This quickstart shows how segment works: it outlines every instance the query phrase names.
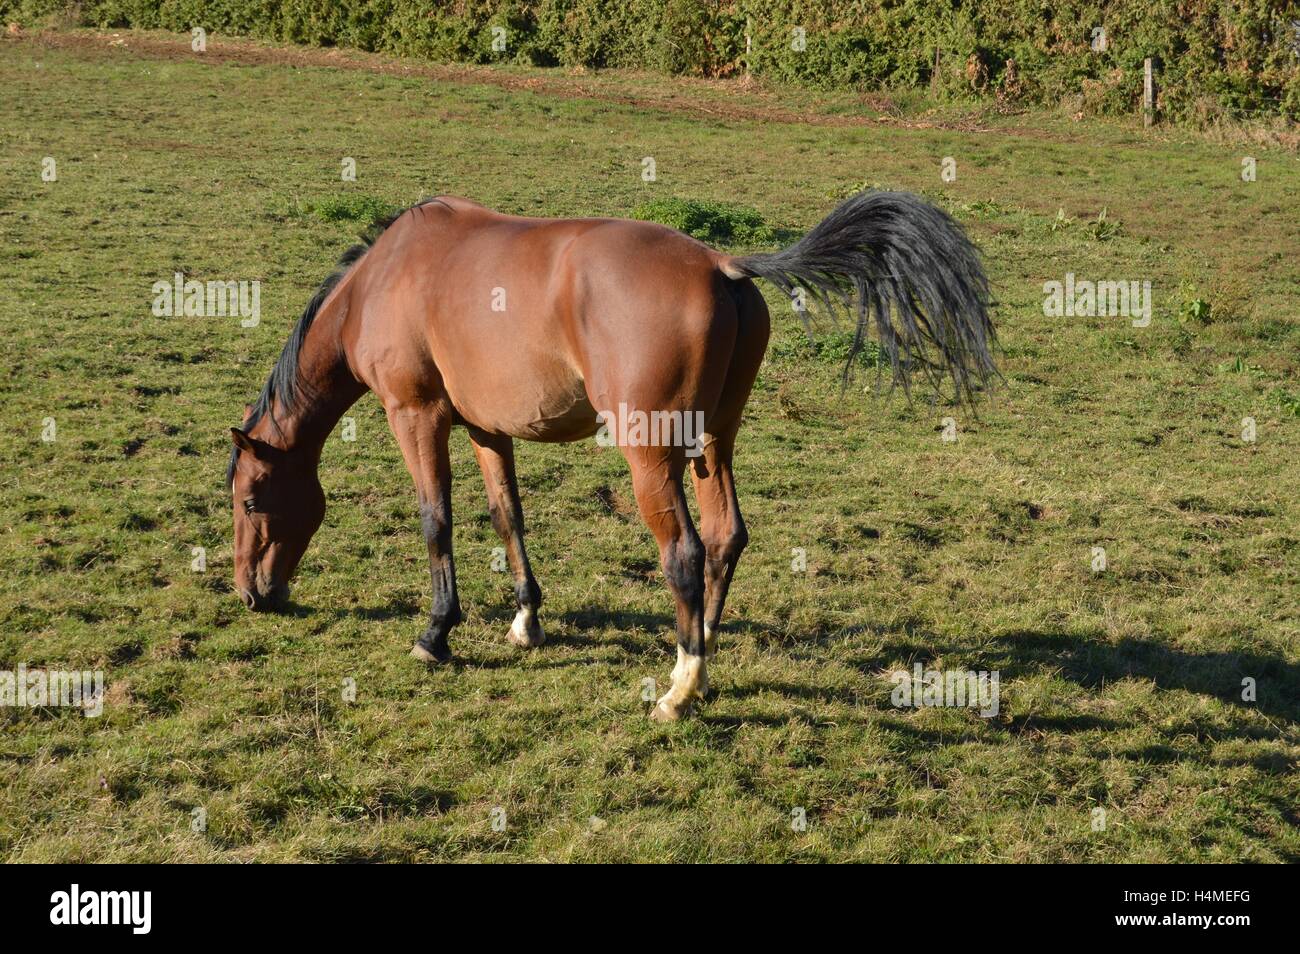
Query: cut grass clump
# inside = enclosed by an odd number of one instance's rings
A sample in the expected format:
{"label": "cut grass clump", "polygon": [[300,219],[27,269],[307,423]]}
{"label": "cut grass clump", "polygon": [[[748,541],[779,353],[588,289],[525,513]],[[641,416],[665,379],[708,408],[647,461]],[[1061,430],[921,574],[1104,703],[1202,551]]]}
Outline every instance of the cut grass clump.
{"label": "cut grass clump", "polygon": [[753,208],[728,203],[670,198],[660,198],[641,203],[630,214],[636,220],[658,222],[712,245],[747,246],[774,245],[781,239],[778,231],[765,223],[761,214]]}
{"label": "cut grass clump", "polygon": [[351,222],[366,225],[388,217],[397,212],[399,207],[377,197],[361,193],[349,193],[325,198],[317,201],[293,199],[282,202],[272,216],[281,219],[290,218],[299,219],[314,218],[327,222]]}
{"label": "cut grass clump", "polygon": [[397,211],[397,207],[379,198],[364,194],[345,194],[337,196],[332,196],[310,206],[310,210],[316,217],[328,222],[351,221],[366,224],[389,216]]}

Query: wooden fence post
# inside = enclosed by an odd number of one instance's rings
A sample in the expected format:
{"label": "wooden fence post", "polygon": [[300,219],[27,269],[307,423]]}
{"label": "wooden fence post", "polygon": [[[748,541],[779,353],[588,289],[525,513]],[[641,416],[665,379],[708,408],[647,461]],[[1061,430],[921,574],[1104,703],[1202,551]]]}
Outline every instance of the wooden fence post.
{"label": "wooden fence post", "polygon": [[752,37],[752,18],[747,16],[746,20],[745,37],[745,71],[747,78],[751,73],[751,59]]}
{"label": "wooden fence post", "polygon": [[1144,126],[1149,127],[1154,124],[1155,114],[1155,85],[1152,59],[1149,57],[1144,60],[1144,87],[1143,104]]}

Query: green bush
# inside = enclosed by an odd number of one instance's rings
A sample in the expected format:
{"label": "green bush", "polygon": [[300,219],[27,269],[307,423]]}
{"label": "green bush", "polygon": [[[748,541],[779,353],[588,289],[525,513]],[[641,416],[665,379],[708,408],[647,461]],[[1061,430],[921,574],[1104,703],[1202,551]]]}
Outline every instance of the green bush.
{"label": "green bush", "polygon": [[[1272,114],[1300,120],[1300,13],[1293,0],[969,0],[495,0],[468,0],[432,5],[420,0],[184,0],[0,0],[0,20],[28,24],[59,17],[95,26],[182,30],[201,25],[210,31],[319,45],[341,45],[441,60],[479,62],[510,61],[544,66],[629,67],[711,77],[731,76],[745,70],[776,81],[818,88],[929,88],[947,98],[988,97],[1052,104],[1065,102],[1094,113],[1136,112],[1141,95],[1143,59],[1153,57],[1160,66],[1160,110],[1178,119]],[[505,28],[506,50],[493,50],[493,27]],[[1103,51],[1091,45],[1095,28],[1104,29],[1108,41]]]}
{"label": "green bush", "polygon": [[352,221],[366,225],[394,214],[398,209],[378,197],[357,193],[329,197],[316,203],[308,205],[308,211],[327,222]]}
{"label": "green bush", "polygon": [[276,220],[299,219],[314,217],[327,222],[350,222],[364,227],[396,214],[399,208],[377,197],[361,193],[344,193],[316,200],[280,197],[271,201],[266,210],[267,215]]}
{"label": "green bush", "polygon": [[777,232],[766,224],[758,211],[748,207],[724,203],[670,198],[661,198],[648,201],[637,206],[630,215],[634,219],[657,222],[675,229],[709,244],[747,247],[776,244]]}

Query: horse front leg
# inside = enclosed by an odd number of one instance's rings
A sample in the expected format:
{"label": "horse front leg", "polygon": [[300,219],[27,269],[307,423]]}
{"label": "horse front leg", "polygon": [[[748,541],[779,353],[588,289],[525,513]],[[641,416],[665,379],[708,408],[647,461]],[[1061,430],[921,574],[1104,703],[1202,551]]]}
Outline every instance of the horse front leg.
{"label": "horse front leg", "polygon": [[411,655],[427,663],[442,663],[452,659],[447,637],[450,631],[463,617],[458,597],[452,548],[451,475],[448,441],[451,424],[450,408],[443,404],[421,404],[387,408],[387,415],[417,489],[422,532],[427,546],[432,588],[432,599],[429,623],[411,650]]}

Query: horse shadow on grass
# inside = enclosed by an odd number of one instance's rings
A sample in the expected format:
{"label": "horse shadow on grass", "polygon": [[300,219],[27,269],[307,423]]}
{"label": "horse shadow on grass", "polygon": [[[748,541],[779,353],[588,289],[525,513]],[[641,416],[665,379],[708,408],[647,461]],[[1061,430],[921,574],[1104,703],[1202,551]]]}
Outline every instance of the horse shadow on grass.
{"label": "horse shadow on grass", "polygon": [[[1249,652],[1190,652],[1175,648],[1166,639],[1126,637],[1114,642],[1098,632],[1082,634],[1040,630],[1008,630],[976,645],[909,629],[887,635],[877,662],[901,659],[924,662],[936,658],[963,660],[971,668],[1000,671],[1003,681],[1050,673],[1094,692],[1121,679],[1144,679],[1163,691],[1180,690],[1217,698],[1227,703],[1253,708],[1276,720],[1300,724],[1300,666],[1278,655]],[[1242,700],[1247,678],[1253,681],[1257,699],[1250,702]]]}
{"label": "horse shadow on grass", "polygon": [[[730,617],[720,633],[724,655],[728,638],[751,637],[761,645],[812,661],[812,646],[833,642],[841,644],[858,631],[868,638],[869,650],[849,656],[848,663],[868,677],[877,680],[883,668],[899,660],[926,663],[934,659],[957,660],[972,668],[998,671],[1004,681],[1050,673],[1094,692],[1120,679],[1148,680],[1162,691],[1181,690],[1253,708],[1273,719],[1300,726],[1300,666],[1278,655],[1252,652],[1190,652],[1175,648],[1162,639],[1127,637],[1114,642],[1098,632],[1082,634],[1045,630],[1009,630],[982,640],[954,638],[934,633],[912,622],[884,631],[867,626],[836,630],[821,627],[795,637],[781,627]],[[616,646],[633,657],[670,657],[668,636],[675,626],[672,614],[584,606],[542,619],[551,639],[567,646],[594,648]],[[864,696],[859,690],[764,678],[729,692],[735,696],[771,691],[809,703],[857,705]],[[377,607],[353,606],[336,612],[341,616],[374,621],[420,620],[423,608],[405,598]],[[1059,730],[1076,731],[1105,727],[1105,720],[1081,714],[1055,720]],[[483,619],[504,631],[514,616],[514,606],[504,604],[485,609]],[[1256,698],[1252,703],[1241,699],[1245,679],[1254,679]],[[1040,729],[1053,729],[1051,717],[1033,716],[1033,724]],[[557,661],[558,666],[585,664],[586,656]],[[294,615],[311,615],[310,608],[293,606]],[[1259,738],[1269,734],[1261,727]]]}
{"label": "horse shadow on grass", "polygon": [[[543,607],[541,621],[547,635],[547,644],[594,649],[615,646],[630,656],[653,656],[656,664],[661,655],[671,663],[669,644],[665,637],[675,626],[672,615],[613,610],[602,607],[584,607],[553,615]],[[413,639],[427,620],[427,608],[405,597],[398,597],[385,604],[368,606],[356,605],[325,610],[290,601],[282,611],[286,615],[305,620],[325,612],[333,623],[345,620],[406,624]],[[453,652],[453,664],[475,668],[496,669],[519,665],[516,658],[479,658],[471,644],[457,638],[459,628],[451,632],[449,641]],[[481,608],[481,621],[500,634],[502,643],[517,611],[513,603],[504,602]],[[595,662],[595,656],[572,656],[546,663],[530,660],[529,668],[562,668]]]}
{"label": "horse shadow on grass", "polygon": [[[1044,630],[1009,630],[983,639],[958,639],[934,633],[914,621],[889,630],[864,625],[847,629],[816,628],[796,636],[783,627],[730,618],[720,633],[724,654],[728,638],[751,638],[763,647],[809,663],[817,660],[816,646],[834,644],[842,648],[855,634],[863,635],[863,649],[839,660],[858,670],[869,681],[878,685],[883,671],[902,660],[908,667],[917,662],[929,669],[932,661],[944,660],[940,668],[964,667],[999,672],[1002,682],[1049,674],[1094,692],[1120,679],[1144,679],[1162,691],[1181,690],[1218,699],[1228,704],[1255,709],[1280,724],[1274,729],[1262,726],[1219,733],[1230,737],[1267,738],[1287,729],[1300,729],[1300,666],[1279,655],[1254,652],[1188,652],[1158,637],[1111,640],[1099,632],[1081,634]],[[774,692],[802,702],[858,706],[874,693],[863,688],[827,686],[768,677],[728,690],[730,695],[740,696]],[[1035,714],[1011,720],[1013,731],[1031,726],[1040,731],[1083,731],[1113,727],[1106,719],[1083,713],[1060,717]],[[1245,702],[1243,692],[1247,678],[1253,680],[1256,698]]]}
{"label": "horse shadow on grass", "polygon": [[617,645],[631,656],[664,655],[668,644],[667,635],[675,629],[673,615],[594,607],[583,607],[562,613],[556,620],[563,628],[563,639],[567,644],[591,647]]}

